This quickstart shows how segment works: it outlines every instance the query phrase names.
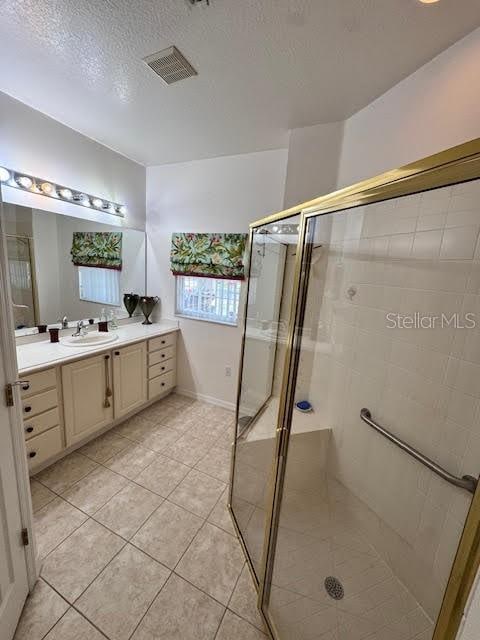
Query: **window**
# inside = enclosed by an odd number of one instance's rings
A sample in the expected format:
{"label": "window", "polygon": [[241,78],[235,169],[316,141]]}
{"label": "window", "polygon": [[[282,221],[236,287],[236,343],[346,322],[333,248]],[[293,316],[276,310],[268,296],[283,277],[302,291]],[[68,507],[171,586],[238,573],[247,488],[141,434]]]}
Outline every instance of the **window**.
{"label": "window", "polygon": [[193,318],[233,325],[237,324],[241,284],[239,280],[230,280],[191,276],[176,276],[176,314]]}
{"label": "window", "polygon": [[108,305],[120,306],[120,271],[114,269],[78,266],[79,299]]}

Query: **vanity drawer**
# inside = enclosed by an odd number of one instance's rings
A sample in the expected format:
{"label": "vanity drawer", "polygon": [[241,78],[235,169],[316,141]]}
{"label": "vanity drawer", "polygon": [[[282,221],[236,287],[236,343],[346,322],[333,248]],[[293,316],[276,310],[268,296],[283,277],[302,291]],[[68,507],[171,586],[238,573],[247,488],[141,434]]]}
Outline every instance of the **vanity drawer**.
{"label": "vanity drawer", "polygon": [[175,347],[171,346],[164,349],[149,354],[149,365],[151,366],[166,360],[173,358],[175,354]]}
{"label": "vanity drawer", "polygon": [[28,380],[28,384],[20,386],[22,398],[38,393],[56,386],[57,382],[56,377],[56,370],[53,368],[26,376]]}
{"label": "vanity drawer", "polygon": [[148,375],[149,379],[151,379],[174,370],[175,360],[171,358],[163,362],[159,362],[159,363],[149,367]]}
{"label": "vanity drawer", "polygon": [[148,340],[148,348],[150,352],[168,347],[175,345],[176,337],[176,333],[171,333],[164,335]]}
{"label": "vanity drawer", "polygon": [[174,371],[170,371],[153,379],[149,380],[149,400],[167,391],[175,386],[175,375]]}
{"label": "vanity drawer", "polygon": [[25,418],[24,423],[25,439],[28,440],[53,427],[59,425],[59,413],[58,408],[54,408],[31,418]]}
{"label": "vanity drawer", "polygon": [[54,389],[26,398],[22,401],[23,409],[23,415],[25,419],[35,416],[57,406],[58,403],[56,387]]}
{"label": "vanity drawer", "polygon": [[39,465],[58,453],[63,449],[62,444],[61,431],[59,426],[57,426],[48,430],[41,434],[28,440],[26,444],[27,456],[28,465],[30,469]]}

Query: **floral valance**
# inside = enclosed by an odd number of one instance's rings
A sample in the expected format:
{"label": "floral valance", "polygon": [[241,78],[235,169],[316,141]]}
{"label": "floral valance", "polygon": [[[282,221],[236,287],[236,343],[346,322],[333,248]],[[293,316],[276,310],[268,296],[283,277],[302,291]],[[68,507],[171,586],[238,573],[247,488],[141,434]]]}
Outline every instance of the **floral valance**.
{"label": "floral valance", "polygon": [[75,266],[83,266],[121,270],[122,268],[122,232],[74,232],[71,251],[72,261]]}
{"label": "floral valance", "polygon": [[173,233],[172,237],[171,252],[171,270],[174,275],[190,275],[226,279],[244,279],[244,258],[247,234],[219,233]]}

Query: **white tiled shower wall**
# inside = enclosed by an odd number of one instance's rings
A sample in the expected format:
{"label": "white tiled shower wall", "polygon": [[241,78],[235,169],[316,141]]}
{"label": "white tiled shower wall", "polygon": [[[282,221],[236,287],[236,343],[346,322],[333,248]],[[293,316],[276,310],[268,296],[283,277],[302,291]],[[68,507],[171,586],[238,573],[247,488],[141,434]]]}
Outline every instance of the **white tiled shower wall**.
{"label": "white tiled shower wall", "polygon": [[[329,460],[333,474],[362,501],[352,506],[376,547],[433,619],[437,614],[470,501],[471,495],[446,483],[369,428],[358,418],[361,407],[368,407],[375,419],[453,473],[478,475],[480,466],[480,255],[480,180],[317,218],[316,242],[324,245],[312,271],[306,315],[306,330],[317,337],[313,351],[302,354],[297,392],[308,395],[316,410],[319,427],[333,429]],[[432,315],[475,314],[476,328],[389,328],[388,313]],[[360,504],[370,507],[360,513]]]}

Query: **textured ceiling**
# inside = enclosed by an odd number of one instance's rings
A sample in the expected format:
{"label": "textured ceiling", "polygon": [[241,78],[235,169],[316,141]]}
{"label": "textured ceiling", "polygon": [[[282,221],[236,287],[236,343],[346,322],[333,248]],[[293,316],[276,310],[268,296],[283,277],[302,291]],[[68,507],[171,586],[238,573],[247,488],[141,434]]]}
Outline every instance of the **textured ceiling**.
{"label": "textured ceiling", "polygon": [[[135,160],[149,165],[280,147],[287,143],[287,129],[344,119],[367,104],[451,44],[480,25],[480,0],[441,0],[436,4],[422,4],[415,0],[211,0],[210,5],[191,6],[188,0],[0,0],[0,89],[39,110]],[[143,57],[175,43],[199,72],[198,76],[167,87],[142,61]]]}

